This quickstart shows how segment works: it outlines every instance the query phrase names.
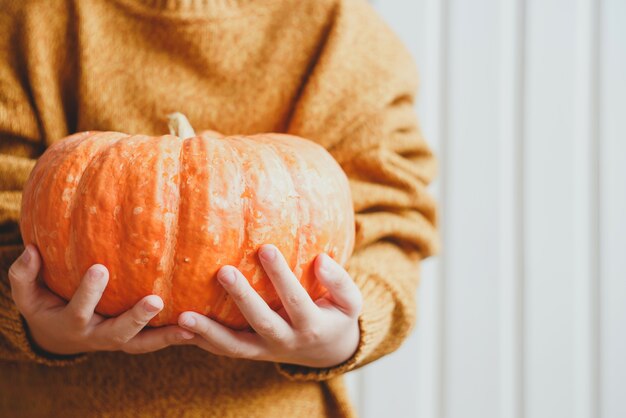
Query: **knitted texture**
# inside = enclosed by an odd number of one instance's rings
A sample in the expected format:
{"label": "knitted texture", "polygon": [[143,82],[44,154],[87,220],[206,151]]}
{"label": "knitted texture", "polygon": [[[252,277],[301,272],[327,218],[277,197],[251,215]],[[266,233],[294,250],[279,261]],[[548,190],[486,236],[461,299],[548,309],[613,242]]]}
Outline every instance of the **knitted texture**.
{"label": "knitted texture", "polygon": [[[363,0],[45,0],[0,1],[0,269],[0,417],[208,417],[354,417],[341,375],[393,351],[400,345],[416,321],[415,291],[418,285],[420,261],[438,251],[436,205],[426,188],[436,174],[436,161],[419,128],[413,108],[417,82],[414,64],[399,40]],[[143,355],[106,352],[60,357],[41,352],[29,340],[27,327],[12,301],[6,271],[22,249],[18,225],[21,190],[34,162],[47,146],[71,133],[86,130],[107,130],[154,135],[167,133],[166,115],[177,110],[186,114],[197,130],[212,129],[227,134],[285,132],[311,139],[328,149],[349,177],[355,206],[356,246],[347,268],[364,295],[364,308],[359,320],[361,339],[356,353],[343,364],[325,369],[217,357],[191,346],[178,346]]]}

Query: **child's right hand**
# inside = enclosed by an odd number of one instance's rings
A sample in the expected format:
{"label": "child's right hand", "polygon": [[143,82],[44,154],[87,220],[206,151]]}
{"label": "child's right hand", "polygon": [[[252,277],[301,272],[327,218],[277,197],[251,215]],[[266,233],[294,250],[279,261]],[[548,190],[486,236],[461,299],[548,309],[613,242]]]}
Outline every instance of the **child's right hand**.
{"label": "child's right hand", "polygon": [[194,337],[193,333],[176,326],[142,330],[146,325],[163,307],[163,300],[156,295],[146,296],[131,309],[117,317],[108,319],[95,313],[95,309],[106,287],[108,280],[108,271],[103,265],[93,265],[84,276],[80,285],[69,304],[39,284],[37,279],[41,264],[39,253],[33,246],[27,246],[24,252],[10,267],[9,273],[12,295],[17,307],[27,322],[31,336],[36,345],[49,353],[66,355],[92,351],[123,351],[129,353],[144,353],[159,350],[170,345],[183,344]]}

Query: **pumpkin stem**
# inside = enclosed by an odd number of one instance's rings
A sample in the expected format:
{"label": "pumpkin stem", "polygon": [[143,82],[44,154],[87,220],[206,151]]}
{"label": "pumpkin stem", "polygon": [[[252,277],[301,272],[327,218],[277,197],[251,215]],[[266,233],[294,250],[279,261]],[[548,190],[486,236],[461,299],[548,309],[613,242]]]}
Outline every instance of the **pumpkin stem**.
{"label": "pumpkin stem", "polygon": [[181,139],[185,139],[196,136],[195,132],[185,115],[179,112],[176,112],[168,115],[168,125],[170,134],[180,137]]}

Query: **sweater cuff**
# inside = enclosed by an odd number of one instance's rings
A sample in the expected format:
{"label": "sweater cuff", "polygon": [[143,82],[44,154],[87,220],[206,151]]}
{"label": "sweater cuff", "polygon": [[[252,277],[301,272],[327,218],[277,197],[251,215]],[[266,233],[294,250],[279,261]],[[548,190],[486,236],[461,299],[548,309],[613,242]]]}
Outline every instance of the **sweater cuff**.
{"label": "sweater cuff", "polygon": [[288,379],[298,381],[318,381],[327,380],[362,366],[373,360],[372,356],[388,334],[392,320],[393,298],[391,293],[376,276],[365,273],[352,272],[348,269],[363,294],[363,309],[358,320],[360,331],[360,341],[354,354],[347,360],[335,366],[327,368],[319,368],[283,363],[275,363],[278,372]]}
{"label": "sweater cuff", "polygon": [[36,345],[29,334],[27,323],[17,309],[11,297],[7,274],[8,268],[23,250],[23,246],[19,245],[5,246],[0,248],[0,295],[0,341],[0,356],[0,360],[19,361],[30,361],[49,366],[63,366],[75,364],[83,361],[87,358],[87,354],[69,355],[58,355],[46,352]]}

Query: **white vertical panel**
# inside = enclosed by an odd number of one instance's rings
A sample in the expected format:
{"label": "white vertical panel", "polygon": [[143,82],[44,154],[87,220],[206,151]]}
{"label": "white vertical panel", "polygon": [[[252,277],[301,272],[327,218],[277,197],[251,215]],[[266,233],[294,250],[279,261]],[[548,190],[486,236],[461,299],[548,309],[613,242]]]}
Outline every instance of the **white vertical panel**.
{"label": "white vertical panel", "polygon": [[577,16],[576,25],[578,35],[575,39],[577,56],[575,67],[576,74],[574,136],[572,140],[575,170],[573,177],[575,188],[573,207],[574,221],[574,236],[576,268],[572,284],[575,288],[575,313],[571,320],[575,323],[574,358],[575,369],[574,406],[575,418],[599,418],[598,397],[598,376],[599,368],[598,355],[599,325],[598,304],[600,276],[599,267],[598,242],[599,226],[598,209],[600,196],[598,170],[598,6],[597,0],[578,0],[576,7]]}
{"label": "white vertical panel", "polygon": [[451,418],[497,418],[499,414],[497,394],[499,390],[499,332],[498,305],[499,285],[498,268],[495,256],[498,252],[499,186],[497,172],[499,167],[498,139],[499,93],[497,80],[499,76],[498,40],[499,34],[499,0],[477,0],[450,2],[449,104],[446,179],[446,244],[445,383],[445,416]]}
{"label": "white vertical panel", "polygon": [[357,374],[350,386],[358,397],[362,417],[479,418],[621,418],[626,416],[626,147],[626,1],[622,0],[421,0],[414,2],[377,0],[374,4],[415,53],[422,74],[419,112],[425,134],[439,158],[440,173],[432,188],[439,205],[443,246],[441,256],[423,263],[419,300],[419,322],[415,333],[398,352]]}
{"label": "white vertical panel", "polygon": [[523,114],[524,92],[524,52],[525,4],[524,0],[504,0],[501,4],[500,27],[501,34],[500,55],[501,60],[500,107],[499,123],[500,129],[500,165],[498,171],[500,182],[499,193],[500,197],[499,249],[498,256],[500,288],[500,362],[499,418],[520,418],[524,417],[523,372],[523,311],[524,289],[523,247],[524,223],[522,206],[523,198],[523,160],[524,152],[523,141],[524,137]]}
{"label": "white vertical panel", "polygon": [[575,296],[574,287],[582,264],[577,259],[576,228],[587,228],[587,224],[579,226],[572,207],[577,203],[575,154],[574,147],[576,106],[575,79],[576,48],[575,3],[568,0],[528,0],[527,15],[525,129],[524,190],[525,204],[525,319],[525,413],[531,418],[569,418],[574,416],[574,394],[575,360],[573,350],[576,339],[576,324],[573,320]]}
{"label": "white vertical panel", "polygon": [[448,147],[447,126],[448,102],[447,98],[449,74],[448,59],[449,46],[448,41],[449,26],[448,15],[448,0],[426,0],[424,10],[425,43],[422,54],[418,56],[418,62],[421,72],[421,82],[419,106],[424,135],[429,140],[438,159],[438,176],[433,185],[433,191],[437,200],[440,219],[439,225],[442,247],[440,255],[435,260],[428,260],[422,264],[422,281],[419,293],[419,319],[418,323],[419,353],[418,364],[419,370],[418,391],[416,398],[419,418],[443,418],[445,401],[444,396],[444,380],[445,292],[446,276],[445,262],[447,255],[448,228],[445,220],[447,216],[447,151]]}
{"label": "white vertical panel", "polygon": [[600,210],[601,228],[601,240],[600,247],[602,280],[601,289],[601,316],[602,320],[601,343],[601,375],[600,379],[601,401],[601,418],[623,418],[626,414],[626,2],[622,0],[603,0],[601,8],[600,96],[601,172],[601,206]]}

